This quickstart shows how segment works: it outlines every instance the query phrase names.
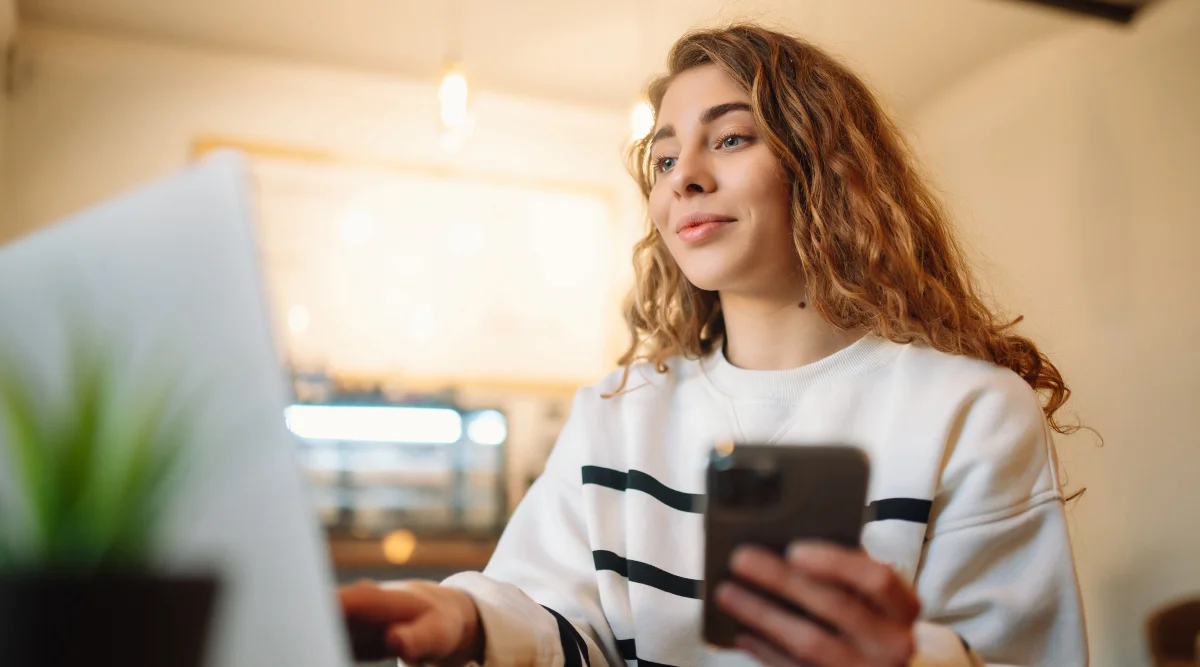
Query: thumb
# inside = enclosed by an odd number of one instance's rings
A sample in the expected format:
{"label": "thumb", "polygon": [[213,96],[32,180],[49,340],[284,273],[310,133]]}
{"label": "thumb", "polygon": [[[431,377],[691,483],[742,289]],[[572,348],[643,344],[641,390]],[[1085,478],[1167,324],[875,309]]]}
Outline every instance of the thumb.
{"label": "thumb", "polygon": [[387,624],[415,618],[428,608],[428,602],[419,596],[402,588],[382,588],[374,584],[366,583],[359,583],[339,589],[339,596],[344,615],[354,620],[382,624]]}
{"label": "thumb", "polygon": [[454,627],[454,620],[443,613],[431,610],[411,620],[392,624],[387,627],[386,641],[390,649],[404,662],[415,662],[444,659],[457,652],[464,636],[461,630]]}

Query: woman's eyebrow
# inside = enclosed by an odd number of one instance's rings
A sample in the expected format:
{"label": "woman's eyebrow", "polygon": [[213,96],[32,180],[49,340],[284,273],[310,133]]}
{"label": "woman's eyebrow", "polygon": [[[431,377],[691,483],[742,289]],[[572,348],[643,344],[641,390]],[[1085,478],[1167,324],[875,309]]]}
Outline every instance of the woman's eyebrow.
{"label": "woman's eyebrow", "polygon": [[[750,111],[752,110],[749,104],[744,102],[727,102],[710,107],[701,114],[700,120],[702,125],[707,125],[727,114],[737,111]],[[674,127],[670,125],[665,125],[658,130],[651,139],[651,144],[659,140],[674,137],[676,134]]]}

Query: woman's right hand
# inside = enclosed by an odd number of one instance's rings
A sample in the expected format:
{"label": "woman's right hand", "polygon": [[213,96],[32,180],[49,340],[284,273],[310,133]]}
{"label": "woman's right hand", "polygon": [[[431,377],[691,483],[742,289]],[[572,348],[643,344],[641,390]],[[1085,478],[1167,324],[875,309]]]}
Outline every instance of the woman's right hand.
{"label": "woman's right hand", "polygon": [[370,581],[362,581],[339,588],[339,598],[349,631],[355,659],[367,661],[397,657],[409,664],[432,663],[457,667],[475,661],[482,663],[485,639],[477,608],[470,596],[459,590],[424,581],[408,581],[396,587],[383,588]]}

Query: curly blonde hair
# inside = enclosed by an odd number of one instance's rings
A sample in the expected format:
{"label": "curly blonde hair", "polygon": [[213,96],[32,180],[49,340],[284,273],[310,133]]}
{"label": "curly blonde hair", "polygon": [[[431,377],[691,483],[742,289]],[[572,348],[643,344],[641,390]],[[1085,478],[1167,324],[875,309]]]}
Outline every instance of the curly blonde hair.
{"label": "curly blonde hair", "polygon": [[[917,343],[950,353],[982,359],[1013,370],[1043,397],[1043,409],[1050,426],[1060,433],[1071,433],[1080,427],[1061,424],[1055,416],[1071,394],[1059,370],[1030,339],[1013,332],[1020,319],[1001,319],[980,296],[942,205],[920,173],[899,131],[865,84],[829,54],[801,39],[754,25],[736,25],[728,28],[697,31],[682,37],[669,52],[667,73],[650,84],[649,99],[656,116],[668,86],[679,73],[707,64],[717,65],[749,94],[753,113],[765,143],[781,164],[789,181],[794,241],[807,284],[807,300],[827,321],[844,330],[867,330],[900,344]],[[633,252],[636,280],[625,314],[632,342],[618,362],[626,368],[618,393],[626,388],[631,364],[645,360],[664,373],[670,356],[696,358],[710,354],[725,336],[719,294],[691,286],[671,256],[653,223]],[[635,141],[629,154],[631,172],[648,200],[653,181],[650,136]]]}

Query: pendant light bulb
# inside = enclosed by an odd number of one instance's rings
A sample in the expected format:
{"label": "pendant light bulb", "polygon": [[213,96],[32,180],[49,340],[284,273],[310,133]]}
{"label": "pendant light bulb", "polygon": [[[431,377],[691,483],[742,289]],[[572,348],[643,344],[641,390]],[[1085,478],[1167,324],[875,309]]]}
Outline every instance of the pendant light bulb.
{"label": "pendant light bulb", "polygon": [[469,122],[468,105],[468,95],[469,91],[467,79],[465,73],[458,63],[450,63],[445,68],[439,89],[440,117],[444,129],[451,130],[464,130]]}
{"label": "pendant light bulb", "polygon": [[630,124],[631,138],[636,141],[641,139],[648,135],[653,128],[655,120],[653,110],[647,101],[643,100],[634,105],[630,113]]}

